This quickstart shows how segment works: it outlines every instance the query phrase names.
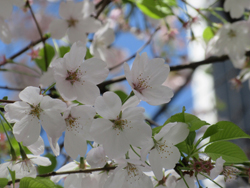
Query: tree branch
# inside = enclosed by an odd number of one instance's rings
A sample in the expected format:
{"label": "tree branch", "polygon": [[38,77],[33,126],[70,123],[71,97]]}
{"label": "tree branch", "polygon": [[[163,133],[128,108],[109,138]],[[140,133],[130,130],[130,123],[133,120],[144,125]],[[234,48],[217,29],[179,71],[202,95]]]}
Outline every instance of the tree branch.
{"label": "tree branch", "polygon": [[[110,167],[106,166],[102,168],[87,169],[81,170],[66,171],[60,172],[55,172],[55,171],[45,174],[37,175],[37,177],[47,177],[61,175],[68,174],[83,173],[91,173],[97,171],[107,171],[112,170],[116,168],[116,166],[112,166]],[[16,179],[15,181],[16,183],[21,181],[19,180],[21,179]],[[9,181],[7,185],[11,185],[12,183],[12,181]]]}
{"label": "tree branch", "polygon": [[97,19],[105,8],[111,1],[112,0],[103,0],[102,6],[98,12],[97,13],[95,17]]}
{"label": "tree branch", "polygon": [[118,64],[114,66],[109,69],[110,71],[122,65],[123,65],[123,63],[128,61],[135,57],[137,53],[140,53],[148,44],[149,46],[149,44],[151,41],[156,32],[161,28],[159,27],[155,29],[155,30],[150,36],[148,40],[138,51],[128,58],[124,60]]}
{"label": "tree branch", "polygon": [[12,88],[5,86],[0,86],[0,89],[13,90],[18,91],[22,91],[24,89],[22,88]]}
{"label": "tree branch", "polygon": [[[32,16],[34,21],[35,21],[35,23],[39,33],[41,39],[43,39],[43,36],[42,31],[38,23],[33,11],[32,6],[31,8],[30,4],[28,0],[26,2],[26,4],[30,10]],[[46,70],[47,72],[48,62],[46,47],[46,43],[45,40],[42,40],[44,49],[44,55]]]}

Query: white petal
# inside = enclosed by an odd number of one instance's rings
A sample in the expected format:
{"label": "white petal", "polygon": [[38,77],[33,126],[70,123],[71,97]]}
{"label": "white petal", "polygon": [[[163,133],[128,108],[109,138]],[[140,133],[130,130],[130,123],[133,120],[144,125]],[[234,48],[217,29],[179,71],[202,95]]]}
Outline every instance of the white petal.
{"label": "white petal", "polygon": [[74,133],[70,131],[66,131],[65,134],[64,142],[64,146],[66,151],[72,159],[76,159],[79,154],[80,154],[81,157],[84,157],[86,153],[87,149],[86,139],[79,134],[74,134]]}
{"label": "white petal", "polygon": [[43,110],[56,111],[59,113],[60,113],[66,110],[67,106],[62,100],[58,99],[54,99],[48,96],[44,96],[40,104],[40,106]]}
{"label": "white petal", "polygon": [[215,179],[219,174],[220,176],[220,174],[223,170],[223,164],[227,161],[223,160],[223,158],[221,157],[217,159],[216,162],[215,166],[210,172],[210,176],[212,180]]}
{"label": "white petal", "polygon": [[49,31],[51,35],[51,37],[56,39],[60,39],[65,36],[68,28],[68,23],[64,20],[56,19],[52,21],[49,26]]}
{"label": "white petal", "polygon": [[51,138],[48,134],[47,136],[52,150],[56,157],[57,156],[60,154],[60,150],[59,146],[57,142],[59,138]]}
{"label": "white petal", "polygon": [[151,150],[149,155],[149,159],[151,166],[152,169],[154,173],[156,178],[159,180],[161,180],[163,177],[163,173],[162,169],[163,167],[161,161],[161,156],[159,155],[157,150],[156,149],[152,149],[154,150]]}
{"label": "white petal", "polygon": [[33,144],[26,147],[35,155],[40,155],[44,153],[44,142],[41,136],[39,136],[38,140]]}
{"label": "white petal", "polygon": [[103,166],[105,165],[107,160],[106,159],[106,155],[103,147],[102,146],[98,146],[100,147],[93,148],[88,152],[86,158],[87,162],[91,165],[91,168],[105,167]]}
{"label": "white petal", "polygon": [[97,97],[96,101],[95,102],[95,106],[96,112],[102,116],[103,118],[110,119],[117,119],[117,115],[118,117],[121,110],[121,106],[122,104],[120,99],[115,93],[111,92],[106,92],[101,96]]}
{"label": "white petal", "polygon": [[112,127],[113,123],[108,120],[99,118],[94,120],[90,131],[93,137],[97,143],[103,144],[104,149],[109,158],[115,158],[120,157],[125,154],[128,150],[129,149],[129,145],[128,141],[124,135],[121,131]]}
{"label": "white petal", "polygon": [[73,43],[79,41],[83,42],[85,45],[87,42],[87,38],[85,30],[82,29],[84,28],[80,27],[82,26],[78,24],[74,27],[70,27],[68,30],[68,32],[67,32],[70,43]]}
{"label": "white petal", "polygon": [[97,31],[101,26],[101,22],[98,20],[92,17],[86,17],[88,18],[84,18],[80,23],[79,21],[79,26],[81,29],[82,30],[86,33],[92,33]]}
{"label": "white petal", "polygon": [[84,2],[84,6],[83,4],[84,8],[83,10],[84,16],[85,18],[91,16],[91,15],[95,10],[95,6],[93,2],[89,0],[85,0]]}
{"label": "white petal", "polygon": [[146,142],[144,143],[144,147],[143,145],[142,148],[140,152],[141,154],[141,159],[142,161],[146,161],[146,158],[149,152],[153,147],[154,146],[154,142],[152,138],[151,138]]}
{"label": "white petal", "polygon": [[81,188],[82,186],[82,176],[84,175],[80,174],[71,174],[65,179],[64,184],[65,188]]}
{"label": "white petal", "polygon": [[35,164],[42,166],[50,166],[51,165],[51,161],[46,157],[32,155],[28,154],[27,157],[28,155],[28,159],[29,157],[31,161]]}
{"label": "white petal", "polygon": [[19,98],[24,101],[34,106],[38,105],[41,101],[43,97],[44,96],[40,95],[40,89],[37,87],[29,86],[27,87],[19,93]]}
{"label": "white petal", "polygon": [[11,32],[8,25],[3,19],[4,18],[0,17],[0,39],[6,44],[12,43],[11,42]]}
{"label": "white petal", "polygon": [[137,96],[133,96],[129,98],[122,106],[121,110],[124,111],[126,108],[133,107],[137,106],[140,102],[140,101]]}
{"label": "white petal", "polygon": [[[157,87],[157,85],[152,88],[143,89],[142,94],[144,98],[142,100],[146,101],[148,104],[153,105],[160,105],[169,102],[170,100],[173,96],[173,91],[169,88],[165,86],[159,85]],[[137,95],[139,98],[141,97]],[[134,93],[137,94],[138,92]]]}
{"label": "white petal", "polygon": [[52,110],[44,110],[40,115],[40,117],[41,123],[44,129],[48,135],[52,138],[59,138],[62,134],[62,132],[64,132],[66,128],[66,124],[63,118],[60,113],[60,112]]}
{"label": "white petal", "polygon": [[59,92],[63,98],[64,100],[71,101],[75,100],[77,98],[76,94],[74,87],[75,86],[71,84],[71,83],[60,76],[55,75],[56,83],[56,87]]}
{"label": "white petal", "polygon": [[13,133],[15,137],[18,142],[23,142],[24,147],[25,146],[28,146],[34,143],[38,140],[40,133],[40,131],[41,129],[39,120],[31,115],[26,115],[26,116],[15,124],[13,128]]}
{"label": "white petal", "polygon": [[95,58],[91,58],[91,59],[86,60],[82,66],[81,67],[82,70],[84,70],[85,74],[83,75],[83,79],[86,80],[88,80],[93,83],[98,84],[104,81],[107,77],[109,73],[106,62],[103,61],[99,59]]}
{"label": "white petal", "polygon": [[9,174],[9,172],[8,168],[12,170],[13,163],[14,165],[15,163],[16,162],[9,161],[1,164],[0,165],[0,178],[7,178]]}
{"label": "white petal", "polygon": [[174,144],[172,145],[175,145],[185,140],[187,137],[189,133],[188,125],[184,123],[178,122],[177,121],[176,125],[175,125],[172,127],[171,128],[167,134],[163,137],[163,140],[167,140],[167,142],[170,142]]}
{"label": "white petal", "polygon": [[94,104],[96,99],[100,94],[99,88],[94,84],[88,81],[86,81],[82,83],[78,82],[75,82],[74,85],[74,89],[76,93],[77,97],[77,100],[82,103],[85,104],[89,105],[93,105]]}
{"label": "white petal", "polygon": [[72,46],[70,52],[65,55],[64,57],[66,64],[66,66],[67,70],[72,71],[76,71],[82,64],[84,60],[84,58],[86,54],[86,47],[84,43],[80,41],[76,41]]}
{"label": "white petal", "polygon": [[30,104],[29,106],[26,102],[18,101],[12,104],[9,104],[5,105],[4,110],[5,108],[6,114],[5,112],[5,117],[10,123],[14,123],[21,120],[25,115],[29,114],[31,109]]}

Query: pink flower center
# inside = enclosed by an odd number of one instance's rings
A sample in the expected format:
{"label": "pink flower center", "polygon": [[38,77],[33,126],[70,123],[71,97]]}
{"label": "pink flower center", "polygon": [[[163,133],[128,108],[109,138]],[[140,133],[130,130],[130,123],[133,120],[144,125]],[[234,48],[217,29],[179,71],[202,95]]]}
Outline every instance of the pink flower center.
{"label": "pink flower center", "polygon": [[70,131],[75,131],[79,133],[79,130],[77,130],[81,127],[80,126],[79,122],[75,121],[79,118],[75,118],[71,116],[71,113],[65,120],[67,126],[67,130]]}
{"label": "pink flower center", "polygon": [[70,82],[73,86],[74,82],[78,81],[79,82],[80,82],[80,78],[82,74],[82,72],[77,69],[77,70],[73,72],[74,71],[68,71],[67,69],[68,77],[67,75],[66,80],[70,81]]}
{"label": "pink flower center", "polygon": [[148,85],[148,80],[149,82],[150,78],[148,75],[146,78],[142,78],[142,72],[139,76],[138,78],[137,76],[136,82],[131,83],[133,84],[133,88],[138,92],[142,94],[142,92],[143,90],[148,88],[152,88],[152,87]]}
{"label": "pink flower center", "polygon": [[78,22],[79,21],[73,18],[71,16],[69,20],[68,21],[67,19],[68,27],[75,27]]}
{"label": "pink flower center", "polygon": [[228,35],[231,39],[232,38],[236,37],[236,32],[234,30],[230,29],[229,33],[228,31]]}

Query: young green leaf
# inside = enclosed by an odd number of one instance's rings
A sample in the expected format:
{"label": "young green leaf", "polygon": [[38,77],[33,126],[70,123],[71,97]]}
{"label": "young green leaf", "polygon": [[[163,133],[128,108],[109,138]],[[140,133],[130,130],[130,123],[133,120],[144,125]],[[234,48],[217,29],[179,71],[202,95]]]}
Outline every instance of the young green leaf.
{"label": "young green leaf", "polygon": [[37,178],[25,177],[21,179],[20,183],[19,188],[57,188],[57,187],[50,179],[38,177]]}
{"label": "young green leaf", "polygon": [[236,125],[234,123],[227,121],[221,121],[215,124],[216,125],[217,125],[218,132],[214,134],[210,137],[210,142],[220,141],[225,140],[230,140],[242,138],[249,138],[250,140],[250,136],[247,134]]}
{"label": "young green leaf", "polygon": [[8,183],[8,179],[6,178],[0,178],[0,188],[4,188]]}
{"label": "young green leaf", "polygon": [[40,59],[36,59],[34,60],[40,69],[45,72],[50,64],[55,54],[55,52],[54,48],[50,45],[46,43],[45,48],[46,46],[47,58],[47,63],[48,63],[46,67],[46,63],[44,53],[44,48],[40,49],[39,54],[40,58],[41,57]]}
{"label": "young green leaf", "polygon": [[239,163],[243,162],[248,161],[248,159],[246,155],[242,149],[240,147],[233,143],[226,141],[219,141],[221,142],[216,142],[211,144],[206,147],[204,153],[205,153],[211,157],[214,161],[218,158],[222,156],[222,157],[226,162],[227,163]]}

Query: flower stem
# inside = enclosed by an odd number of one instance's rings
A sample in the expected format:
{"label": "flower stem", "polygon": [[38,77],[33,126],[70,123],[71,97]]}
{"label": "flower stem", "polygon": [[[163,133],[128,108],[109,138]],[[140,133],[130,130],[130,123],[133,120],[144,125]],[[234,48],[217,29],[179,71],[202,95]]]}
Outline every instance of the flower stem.
{"label": "flower stem", "polygon": [[134,92],[132,90],[130,94],[123,102],[122,100],[122,104],[124,104],[130,97],[134,96]]}
{"label": "flower stem", "polygon": [[10,146],[10,150],[12,158],[12,161],[16,161],[17,158],[16,155],[15,151],[12,145],[8,134],[2,121],[2,120],[1,118],[1,123],[3,127],[3,129],[4,131]]}
{"label": "flower stem", "polygon": [[208,176],[200,172],[200,174],[208,179],[214,183],[221,188],[223,188],[223,187],[213,180]]}
{"label": "flower stem", "polygon": [[51,89],[51,88],[55,86],[56,83],[54,83],[46,89],[43,93],[43,95],[46,95],[46,92]]}

